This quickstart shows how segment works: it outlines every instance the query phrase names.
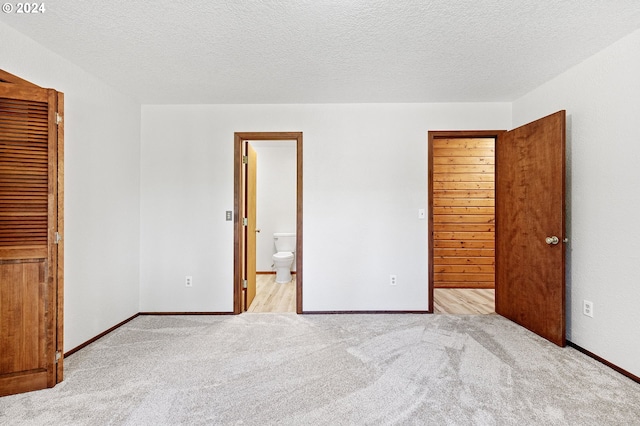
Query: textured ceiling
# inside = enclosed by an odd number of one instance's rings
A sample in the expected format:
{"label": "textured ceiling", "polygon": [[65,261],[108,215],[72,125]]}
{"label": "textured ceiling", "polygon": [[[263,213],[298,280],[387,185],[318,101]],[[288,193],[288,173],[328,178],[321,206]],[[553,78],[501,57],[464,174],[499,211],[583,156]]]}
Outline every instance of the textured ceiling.
{"label": "textured ceiling", "polygon": [[0,14],[0,20],[143,103],[289,103],[511,101],[640,27],[640,0],[456,0],[166,0],[142,1],[122,0],[57,0],[45,3],[47,12],[37,15]]}

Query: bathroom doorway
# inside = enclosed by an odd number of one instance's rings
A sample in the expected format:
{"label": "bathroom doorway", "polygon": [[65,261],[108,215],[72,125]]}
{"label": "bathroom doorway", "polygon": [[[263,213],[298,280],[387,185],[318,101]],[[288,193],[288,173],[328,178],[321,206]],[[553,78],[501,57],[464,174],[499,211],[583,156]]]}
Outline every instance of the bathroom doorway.
{"label": "bathroom doorway", "polygon": [[[251,312],[287,312],[292,313],[296,311],[295,298],[296,269],[295,264],[295,247],[292,243],[289,248],[274,246],[276,242],[275,233],[291,234],[289,241],[294,242],[296,224],[296,140],[290,141],[248,141],[248,151],[252,148],[256,171],[255,210],[256,215],[255,252],[256,265],[255,272],[255,298],[250,302],[247,294],[246,311]],[[292,254],[276,265],[274,261],[274,252],[285,251]],[[278,241],[285,242],[281,236]],[[248,245],[247,250],[253,249]],[[279,270],[278,278],[275,274]],[[250,257],[255,254],[249,253]]]}
{"label": "bathroom doorway", "polygon": [[[234,313],[238,314],[247,311],[264,312],[260,306],[271,305],[271,309],[302,313],[302,132],[265,132],[261,133],[236,133],[234,144],[234,193]],[[296,233],[295,259],[292,268],[292,281],[286,285],[276,283],[272,259],[274,242],[273,233]]]}

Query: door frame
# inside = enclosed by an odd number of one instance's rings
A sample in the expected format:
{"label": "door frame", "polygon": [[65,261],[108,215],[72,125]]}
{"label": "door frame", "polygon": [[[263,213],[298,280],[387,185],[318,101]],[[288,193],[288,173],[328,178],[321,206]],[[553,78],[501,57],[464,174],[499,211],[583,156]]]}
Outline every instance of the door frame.
{"label": "door frame", "polygon": [[[428,131],[428,225],[428,294],[429,296],[428,313],[434,313],[434,276],[433,253],[434,249],[433,226],[433,139],[439,139],[472,138],[494,138],[496,146],[498,143],[499,136],[506,132],[504,130],[467,130],[463,131]],[[495,281],[495,292],[498,293],[498,285]]]}
{"label": "door frame", "polygon": [[303,132],[234,132],[234,285],[233,314],[239,314],[243,312],[243,299],[242,276],[243,260],[246,249],[243,234],[242,216],[244,208],[244,183],[242,177],[242,158],[243,152],[242,147],[243,141],[296,141],[296,161],[297,165],[296,180],[296,304],[296,313],[302,314],[303,264],[303,181]]}

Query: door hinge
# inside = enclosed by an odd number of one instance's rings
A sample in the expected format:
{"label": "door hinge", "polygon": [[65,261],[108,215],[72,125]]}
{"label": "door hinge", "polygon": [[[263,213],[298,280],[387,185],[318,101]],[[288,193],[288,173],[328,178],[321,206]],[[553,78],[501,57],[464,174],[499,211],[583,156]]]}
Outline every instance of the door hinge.
{"label": "door hinge", "polygon": [[248,226],[248,218],[243,218],[243,226]]}
{"label": "door hinge", "polygon": [[242,163],[244,164],[248,164],[248,156],[244,155],[242,157]]}
{"label": "door hinge", "polygon": [[61,124],[63,120],[62,116],[58,113],[56,111],[56,123],[57,125]]}
{"label": "door hinge", "polygon": [[55,244],[59,244],[59,243],[62,239],[62,237],[59,232],[55,232],[55,236],[54,241]]}
{"label": "door hinge", "polygon": [[247,280],[243,280],[242,284],[242,288],[245,289],[247,289],[248,288],[248,284]]}
{"label": "door hinge", "polygon": [[61,359],[62,355],[60,351],[56,351],[55,356],[55,363],[57,364],[60,359]]}

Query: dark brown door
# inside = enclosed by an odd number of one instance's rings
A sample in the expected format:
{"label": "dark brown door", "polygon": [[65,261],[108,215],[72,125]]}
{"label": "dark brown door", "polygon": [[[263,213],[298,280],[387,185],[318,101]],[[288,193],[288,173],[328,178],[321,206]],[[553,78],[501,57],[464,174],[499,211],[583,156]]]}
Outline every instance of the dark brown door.
{"label": "dark brown door", "polygon": [[499,135],[496,145],[496,312],[560,346],[565,346],[565,249],[563,241],[565,237],[565,110],[556,113]]}
{"label": "dark brown door", "polygon": [[56,353],[62,350],[62,293],[58,279],[59,246],[56,241],[62,216],[58,202],[59,189],[58,161],[59,153],[57,120],[61,111],[62,96],[54,90],[40,88],[17,79],[18,84],[10,82],[11,75],[1,72],[0,77],[0,384],[0,396],[51,387],[62,380],[62,359],[57,359]]}

